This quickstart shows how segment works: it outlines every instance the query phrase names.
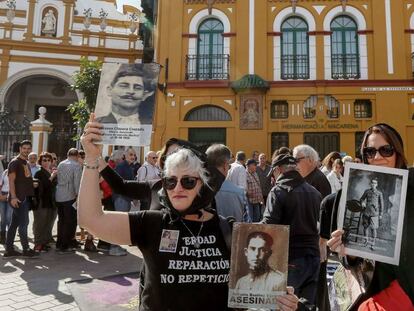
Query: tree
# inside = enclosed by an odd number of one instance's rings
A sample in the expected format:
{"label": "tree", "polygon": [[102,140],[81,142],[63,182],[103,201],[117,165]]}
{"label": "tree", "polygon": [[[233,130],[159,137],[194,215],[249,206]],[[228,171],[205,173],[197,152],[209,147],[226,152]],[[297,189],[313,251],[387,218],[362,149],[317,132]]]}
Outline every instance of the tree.
{"label": "tree", "polygon": [[82,57],[80,61],[80,70],[73,75],[74,84],[70,87],[74,90],[81,92],[83,95],[82,99],[69,105],[67,109],[71,114],[74,121],[79,130],[77,135],[72,139],[79,140],[80,133],[88,121],[90,113],[94,111],[98,92],[102,65],[102,61],[89,61],[86,57]]}

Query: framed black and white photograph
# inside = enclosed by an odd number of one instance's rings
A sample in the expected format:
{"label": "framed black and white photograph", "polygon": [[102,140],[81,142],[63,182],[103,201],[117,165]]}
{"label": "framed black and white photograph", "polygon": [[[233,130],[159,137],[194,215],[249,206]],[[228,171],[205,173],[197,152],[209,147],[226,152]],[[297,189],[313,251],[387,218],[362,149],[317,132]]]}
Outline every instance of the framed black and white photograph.
{"label": "framed black and white photograph", "polygon": [[149,63],[143,64],[128,64],[106,63],[103,64],[95,112],[96,120],[103,124],[103,128],[104,134],[102,143],[106,144],[126,146],[145,146],[150,145],[153,119],[155,107],[155,96],[160,68],[158,64]]}
{"label": "framed black and white photograph", "polygon": [[346,162],[345,167],[343,190],[339,205],[338,218],[338,228],[344,230],[343,240],[346,254],[361,257],[391,264],[398,265],[399,261],[405,206],[408,174],[407,170]]}
{"label": "framed black and white photograph", "polygon": [[278,309],[276,296],[286,294],[288,262],[289,226],[256,224],[236,223],[233,228],[230,277],[229,280],[229,291],[228,306],[231,308],[262,308],[274,310]]}

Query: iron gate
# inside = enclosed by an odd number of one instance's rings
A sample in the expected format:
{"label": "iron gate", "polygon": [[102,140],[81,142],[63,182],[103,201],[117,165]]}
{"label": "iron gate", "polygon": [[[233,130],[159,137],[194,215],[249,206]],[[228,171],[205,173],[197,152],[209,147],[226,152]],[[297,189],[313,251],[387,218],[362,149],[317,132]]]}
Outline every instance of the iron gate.
{"label": "iron gate", "polygon": [[23,116],[23,119],[18,120],[17,114],[11,112],[5,109],[6,110],[0,111],[0,154],[5,156],[5,160],[8,162],[19,152],[18,143],[26,139],[31,139],[30,126],[30,120]]}

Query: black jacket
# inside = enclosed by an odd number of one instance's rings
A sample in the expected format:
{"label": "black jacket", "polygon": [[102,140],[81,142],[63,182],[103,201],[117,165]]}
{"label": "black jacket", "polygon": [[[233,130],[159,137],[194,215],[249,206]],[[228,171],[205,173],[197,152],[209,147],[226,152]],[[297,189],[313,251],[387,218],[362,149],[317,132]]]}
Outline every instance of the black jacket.
{"label": "black jacket", "polygon": [[319,257],[319,239],[317,225],[319,214],[319,208],[322,198],[320,193],[313,187],[309,185],[297,171],[290,171],[279,176],[276,181],[276,184],[269,193],[263,218],[262,223],[269,224],[273,224],[290,225],[289,254],[289,259],[311,256]]}
{"label": "black jacket", "polygon": [[312,172],[305,177],[306,182],[308,183],[321,193],[322,197],[323,198],[324,198],[330,194],[331,194],[331,187],[329,182],[326,176],[317,168],[315,168]]}

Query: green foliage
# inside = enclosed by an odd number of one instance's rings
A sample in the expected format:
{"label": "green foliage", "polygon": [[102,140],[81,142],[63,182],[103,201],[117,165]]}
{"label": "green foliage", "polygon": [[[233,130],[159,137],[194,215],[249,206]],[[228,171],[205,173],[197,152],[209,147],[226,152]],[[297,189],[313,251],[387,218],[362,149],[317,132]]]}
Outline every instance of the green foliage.
{"label": "green foliage", "polygon": [[[80,91],[83,95],[83,99],[80,100],[69,105],[67,109],[71,114],[74,121],[78,128],[78,129],[82,130],[87,122],[88,122],[90,113],[94,111],[98,92],[101,72],[102,65],[102,61],[89,61],[86,57],[82,57],[80,61],[80,70],[73,75],[74,84],[71,86],[73,90]],[[78,140],[80,135],[76,135],[73,139]]]}

